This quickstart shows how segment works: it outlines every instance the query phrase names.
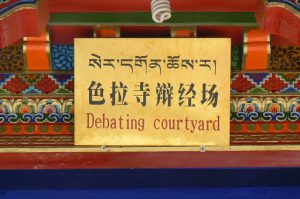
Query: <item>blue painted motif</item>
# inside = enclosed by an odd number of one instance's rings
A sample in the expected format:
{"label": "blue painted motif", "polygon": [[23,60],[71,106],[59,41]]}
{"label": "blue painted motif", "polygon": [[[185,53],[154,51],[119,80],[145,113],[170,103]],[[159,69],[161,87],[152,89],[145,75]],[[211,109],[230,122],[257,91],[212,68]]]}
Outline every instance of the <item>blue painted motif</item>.
{"label": "blue painted motif", "polygon": [[11,113],[6,114],[2,113],[0,113],[0,124],[3,123],[56,123],[60,122],[67,123],[73,123],[73,121],[74,115],[70,113],[53,113],[49,114],[37,113],[27,113],[23,114]]}
{"label": "blue painted motif", "polygon": [[51,52],[53,69],[56,70],[65,70],[70,71],[74,69],[74,46],[70,45],[52,45],[51,48]]}

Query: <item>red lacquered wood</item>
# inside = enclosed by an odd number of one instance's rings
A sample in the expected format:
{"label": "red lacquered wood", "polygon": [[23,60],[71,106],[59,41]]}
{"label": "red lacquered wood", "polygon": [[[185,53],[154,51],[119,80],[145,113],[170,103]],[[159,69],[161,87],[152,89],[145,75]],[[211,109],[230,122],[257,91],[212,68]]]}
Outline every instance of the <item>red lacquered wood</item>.
{"label": "red lacquered wood", "polygon": [[48,1],[40,1],[38,9],[26,8],[20,9],[6,16],[0,20],[0,48],[3,48],[16,42],[21,40],[24,37],[36,37],[40,35],[45,29],[49,19],[49,12]]}
{"label": "red lacquered wood", "polygon": [[205,38],[207,37],[216,38],[214,37],[218,38],[222,37],[227,38],[231,38],[232,46],[235,46],[242,45],[243,39],[243,37],[244,27],[238,26],[200,26],[198,27],[197,28],[197,36],[200,37]]}
{"label": "red lacquered wood", "polygon": [[276,35],[282,38],[279,42],[279,43],[283,41],[282,39],[286,40],[292,44],[293,45],[295,45],[300,46],[300,20],[299,13],[293,13],[290,9],[278,6],[269,7],[264,4],[262,0],[259,0],[258,3],[256,14],[257,21],[264,30],[269,33],[272,34]]}
{"label": "red lacquered wood", "polygon": [[[68,45],[73,45],[74,42],[74,38],[93,38],[93,28],[89,26],[51,26],[50,29],[51,43],[55,44]],[[199,26],[197,29],[197,33],[198,37],[203,38],[210,37],[214,38],[223,37],[231,38],[232,46],[237,46],[242,45],[243,37],[244,27],[236,26]],[[170,37],[170,28],[165,26],[125,26],[120,28],[121,36],[122,37]],[[271,39],[272,45],[293,45],[291,41],[285,39],[277,35],[271,35]]]}
{"label": "red lacquered wood", "polygon": [[300,167],[300,151],[242,151],[232,151],[230,152],[133,152],[95,153],[27,153],[0,153],[0,169],[71,169],[122,168],[239,168],[262,167]]}
{"label": "red lacquered wood", "polygon": [[[50,0],[50,12],[54,13],[67,12],[121,12],[144,11],[150,11],[150,4],[151,0],[113,0],[115,1],[107,0],[91,0],[87,1],[77,0]],[[207,12],[214,11],[245,12],[254,12],[256,5],[256,0],[229,1],[219,0],[213,0],[209,1],[205,0],[171,0],[171,7],[173,11]]]}
{"label": "red lacquered wood", "polygon": [[51,26],[50,29],[50,35],[51,43],[55,44],[68,45],[73,45],[74,43],[74,38],[92,38],[93,36],[93,27],[87,26]]}
{"label": "red lacquered wood", "polygon": [[274,46],[293,46],[293,42],[284,38],[283,38],[278,35],[271,35],[271,45]]}

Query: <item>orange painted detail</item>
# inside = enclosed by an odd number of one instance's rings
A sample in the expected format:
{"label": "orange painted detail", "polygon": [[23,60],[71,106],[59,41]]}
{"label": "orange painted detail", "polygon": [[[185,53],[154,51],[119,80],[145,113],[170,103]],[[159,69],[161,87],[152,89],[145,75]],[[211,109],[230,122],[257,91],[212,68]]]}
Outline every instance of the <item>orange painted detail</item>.
{"label": "orange painted detail", "polygon": [[25,46],[25,51],[27,66],[28,71],[45,71],[50,70],[50,60],[48,55],[49,53],[48,51],[49,47],[47,46],[49,41],[48,40],[47,33],[45,32],[39,37],[27,37],[24,44]]}
{"label": "orange painted detail", "polygon": [[176,30],[175,37],[194,37],[194,34],[192,30]]}
{"label": "orange painted detail", "polygon": [[94,34],[96,38],[112,38],[119,37],[118,34],[119,36],[117,28],[113,27],[109,27],[107,28],[98,28],[100,29],[96,28],[94,30]]}
{"label": "orange painted detail", "polygon": [[266,70],[268,69],[269,61],[269,57],[270,51],[269,53],[270,45],[269,37],[268,33],[267,33],[262,30],[256,29],[254,29],[244,34],[244,70]]}

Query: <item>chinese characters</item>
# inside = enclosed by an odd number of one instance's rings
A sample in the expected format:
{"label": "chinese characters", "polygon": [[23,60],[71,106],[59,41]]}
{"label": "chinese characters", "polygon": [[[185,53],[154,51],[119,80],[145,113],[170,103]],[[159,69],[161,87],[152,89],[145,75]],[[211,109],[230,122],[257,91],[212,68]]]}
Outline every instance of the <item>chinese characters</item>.
{"label": "chinese characters", "polygon": [[[206,106],[217,107],[218,103],[219,93],[216,84],[209,84],[205,83],[201,84],[190,83],[188,84],[180,83],[177,85],[173,85],[170,83],[163,83],[157,82],[155,88],[151,90],[148,82],[140,82],[135,84],[133,88],[128,87],[125,83],[113,81],[110,88],[104,88],[101,83],[102,82],[91,81],[91,83],[87,90],[88,90],[89,100],[89,105],[102,105],[109,101],[105,98],[109,96],[109,99],[112,106],[128,105],[126,98],[128,94],[130,89],[132,89],[132,93],[136,100],[136,103],[141,105],[143,107],[147,106],[149,98],[151,97],[151,100],[155,100],[156,106],[165,106],[170,107],[176,104],[181,107],[195,107],[198,105]],[[200,99],[197,102],[197,97]]]}

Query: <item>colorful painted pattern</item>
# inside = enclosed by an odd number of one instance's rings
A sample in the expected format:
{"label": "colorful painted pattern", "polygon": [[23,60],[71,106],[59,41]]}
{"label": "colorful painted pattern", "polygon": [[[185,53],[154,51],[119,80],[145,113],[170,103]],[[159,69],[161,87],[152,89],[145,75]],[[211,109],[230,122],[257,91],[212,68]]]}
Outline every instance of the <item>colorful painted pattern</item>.
{"label": "colorful painted pattern", "polygon": [[0,0],[0,15],[7,13],[5,12],[14,11],[17,7],[18,6],[25,6],[25,7],[29,5],[36,5],[34,4],[38,1],[36,0]]}
{"label": "colorful painted pattern", "polygon": [[34,73],[30,74],[26,73],[24,74],[0,74],[0,96],[21,95],[42,95],[69,96],[73,96],[74,88],[74,74],[40,74]]}
{"label": "colorful painted pattern", "polygon": [[[292,70],[300,70],[300,47],[286,46],[272,46],[271,55],[271,60],[269,69],[273,71]],[[51,49],[52,69],[55,71],[72,71],[74,68],[74,46],[70,45],[51,45]],[[24,61],[22,50],[22,46],[18,45],[14,45],[0,50],[0,71],[24,71]],[[231,67],[232,71],[238,71],[242,70],[242,49],[239,47],[233,47],[232,52]]]}
{"label": "colorful painted pattern", "polygon": [[[9,73],[5,74],[0,74],[0,96],[21,96],[25,95],[32,96],[42,96],[46,95],[57,96],[73,96],[74,90],[74,75],[65,73],[65,74],[60,73],[42,74],[32,73],[16,74]],[[231,94],[235,95],[248,94],[272,94],[276,93],[285,94],[300,94],[300,73],[232,73],[231,88]]]}
{"label": "colorful painted pattern", "polygon": [[231,84],[231,93],[234,94],[271,94],[275,93],[288,94],[295,94],[300,92],[300,73],[277,73],[273,72],[269,73],[265,72],[256,73],[252,72],[253,73],[232,73]]}
{"label": "colorful painted pattern", "polygon": [[[22,49],[19,45],[4,49],[0,53],[0,70],[5,73],[0,73],[0,109],[0,146],[74,146],[74,102],[73,98],[74,90],[74,76],[71,71],[74,67],[74,46],[52,45],[52,69],[61,72],[39,73],[12,73],[12,71],[24,71]],[[232,145],[268,144],[300,144],[300,96],[300,73],[282,72],[233,72],[231,78],[231,133],[230,137]],[[300,49],[296,47],[273,47],[272,52],[270,70],[298,70]],[[242,70],[241,48],[232,48],[232,71]]]}
{"label": "colorful painted pattern", "polygon": [[3,98],[0,101],[0,124],[17,123],[57,123],[61,122],[66,123],[73,123],[74,119],[74,100],[71,98],[42,99],[38,98],[33,99],[23,98],[9,99]]}
{"label": "colorful painted pattern", "polygon": [[[57,98],[53,99],[37,98],[2,98],[0,102],[0,146],[46,146],[73,145],[74,117],[74,102],[72,98]],[[288,97],[284,96],[272,97],[236,97],[231,98],[231,141],[232,145],[246,144],[289,144],[300,143],[300,137],[296,134],[300,134],[300,101],[299,97]]]}
{"label": "colorful painted pattern", "polygon": [[278,96],[274,97],[270,97],[266,96],[267,97],[231,97],[231,104],[230,102],[231,109],[231,122],[256,122],[260,121],[267,122],[273,122],[271,121],[282,122],[286,121],[299,122],[300,120],[300,97],[282,97]]}

